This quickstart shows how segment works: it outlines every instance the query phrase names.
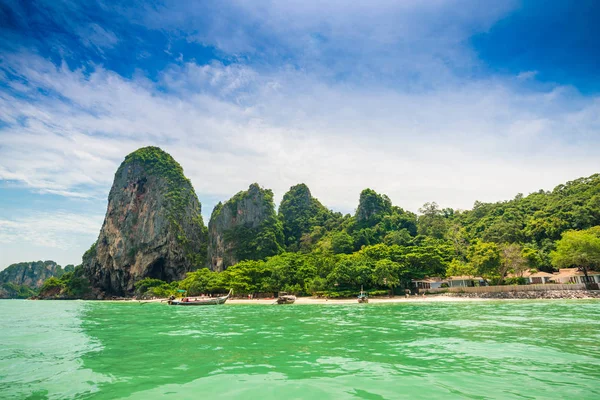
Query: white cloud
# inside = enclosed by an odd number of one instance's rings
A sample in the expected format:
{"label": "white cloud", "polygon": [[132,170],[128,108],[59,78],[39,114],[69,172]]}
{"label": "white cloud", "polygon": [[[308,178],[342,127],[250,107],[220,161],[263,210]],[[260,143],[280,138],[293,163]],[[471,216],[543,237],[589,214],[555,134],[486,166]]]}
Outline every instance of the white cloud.
{"label": "white cloud", "polygon": [[[183,166],[201,199],[226,199],[254,181],[274,190],[277,201],[290,186],[304,181],[326,206],[345,212],[352,212],[364,187],[388,194],[396,204],[414,211],[427,200],[449,207],[470,208],[475,200],[495,201],[553,186],[571,179],[598,172],[600,163],[595,153],[600,137],[600,98],[582,95],[571,87],[557,86],[549,90],[524,89],[535,77],[535,71],[526,71],[514,77],[467,79],[461,72],[481,69],[476,55],[465,43],[472,34],[485,31],[515,5],[513,1],[495,2],[493,6],[454,0],[386,2],[296,1],[283,2],[223,1],[218,10],[206,8],[203,2],[173,3],[167,0],[163,6],[119,10],[125,20],[219,48],[230,64],[182,62],[167,66],[154,82],[136,72],[130,80],[97,65],[85,65],[85,72],[54,63],[28,52],[1,55],[0,78],[8,84],[0,94],[0,180],[15,181],[37,192],[96,199],[103,207],[115,172],[125,155],[141,146],[159,145],[172,154]],[[0,219],[0,262],[27,252],[26,247],[73,262],[97,236],[102,219],[93,216],[81,225],[77,222],[88,217],[64,212],[39,214],[25,209],[18,219]],[[97,25],[76,26],[53,5],[51,18],[68,25],[86,45],[101,52],[119,44],[118,39],[108,28]],[[205,201],[203,215],[211,215]]]}
{"label": "white cloud", "polygon": [[76,214],[60,212],[43,212],[35,213],[26,217],[19,217],[11,219],[0,219],[0,244],[28,242],[47,247],[66,249],[74,243],[68,239],[72,235],[85,235],[93,238],[91,244],[98,235],[99,229],[103,220],[103,216],[93,216]]}
{"label": "white cloud", "polygon": [[109,49],[114,47],[119,41],[114,33],[103,28],[99,25],[95,23],[92,23],[85,26],[78,27],[77,32],[82,43],[87,47],[95,47],[101,54],[104,49]]}
{"label": "white cloud", "polygon": [[0,270],[15,262],[42,260],[53,260],[64,266],[70,263],[76,264],[80,263],[82,254],[97,238],[104,216],[98,215],[75,214],[63,211],[31,212],[25,210],[13,218],[0,218]]}
{"label": "white cloud", "polygon": [[222,0],[216,8],[212,4],[171,0],[163,0],[158,7],[146,7],[142,13],[138,9],[123,11],[129,18],[133,17],[149,28],[169,32],[220,50],[230,57],[265,63],[284,59],[302,69],[337,80],[340,76],[369,81],[400,80],[409,87],[417,79],[428,79],[432,85],[451,77],[453,68],[468,69],[475,65],[477,57],[465,43],[472,34],[486,31],[496,21],[515,8],[517,3],[513,0],[503,0],[483,5],[478,0],[391,1],[320,1],[316,0],[288,1]]}
{"label": "white cloud", "polygon": [[520,72],[517,76],[517,79],[522,80],[529,80],[533,79],[538,75],[538,71],[522,71],[524,72]]}
{"label": "white cloud", "polygon": [[[305,181],[327,206],[349,212],[355,207],[360,190],[368,186],[388,194],[399,205],[415,210],[426,201],[434,200],[446,206],[469,208],[475,200],[498,200],[512,197],[516,193],[551,187],[566,180],[598,171],[599,163],[593,150],[597,140],[599,101],[594,98],[587,98],[560,87],[549,93],[519,91],[510,80],[489,79],[465,84],[451,81],[435,90],[410,93],[379,87],[358,87],[345,84],[327,84],[299,70],[287,68],[267,73],[237,64],[199,66],[192,63],[170,67],[156,84],[141,78],[129,80],[98,67],[90,76],[64,67],[56,68],[42,59],[25,54],[7,61],[12,73],[20,73],[28,84],[0,97],[1,118],[14,123],[1,131],[0,178],[20,181],[33,188],[56,193],[105,197],[118,164],[128,152],[145,145],[161,145],[181,163],[201,196],[225,199],[255,181],[274,189],[278,199],[293,184]],[[37,88],[42,88],[51,95],[40,94]]]}

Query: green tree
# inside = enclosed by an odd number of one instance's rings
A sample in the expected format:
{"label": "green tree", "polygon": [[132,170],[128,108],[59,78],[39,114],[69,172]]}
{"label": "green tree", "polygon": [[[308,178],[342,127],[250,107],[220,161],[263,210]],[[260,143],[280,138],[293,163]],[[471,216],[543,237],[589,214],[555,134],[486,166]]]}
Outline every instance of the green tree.
{"label": "green tree", "polygon": [[383,259],[375,262],[374,277],[374,282],[379,285],[388,287],[390,290],[390,294],[393,293],[393,288],[399,284],[400,282],[398,275],[400,268],[399,264],[388,259]]}
{"label": "green tree", "polygon": [[600,265],[600,239],[595,228],[581,231],[568,231],[563,233],[561,239],[557,242],[556,250],[551,253],[552,264],[558,268],[563,267],[576,267],[583,272],[586,279],[589,283],[588,270]]}
{"label": "green tree", "polygon": [[335,254],[348,254],[352,252],[354,248],[354,241],[352,237],[346,231],[342,231],[332,235],[331,240],[331,245],[332,249]]}
{"label": "green tree", "polygon": [[297,251],[300,247],[300,242],[304,235],[311,233],[315,227],[324,225],[331,214],[317,199],[313,198],[309,189],[305,184],[299,184],[294,186],[284,195],[279,207],[278,215],[283,225],[283,231],[285,239],[285,243],[289,251]]}
{"label": "green tree", "polygon": [[499,274],[502,282],[508,273],[513,273],[520,276],[528,267],[527,260],[522,256],[523,251],[522,247],[516,243],[509,244],[501,245]]}
{"label": "green tree", "polygon": [[405,246],[410,244],[412,240],[412,237],[407,229],[400,229],[402,230],[389,232],[384,238],[384,243],[390,246],[395,245]]}
{"label": "green tree", "polygon": [[500,270],[501,261],[500,250],[497,244],[493,243],[477,241],[469,250],[469,262],[475,267],[477,274],[488,280],[496,282],[500,279]]}
{"label": "green tree", "polygon": [[192,296],[196,296],[205,293],[211,293],[211,288],[213,284],[217,274],[218,273],[210,271],[208,268],[202,268],[195,271],[187,273],[186,277],[179,283],[179,288],[186,290],[188,294]]}
{"label": "green tree", "polygon": [[446,271],[446,277],[455,276],[474,276],[477,274],[477,270],[474,266],[470,264],[457,259],[453,259],[450,263]]}
{"label": "green tree", "polygon": [[443,212],[435,202],[426,203],[418,210],[422,215],[419,216],[417,223],[418,232],[420,235],[424,235],[439,239],[444,238],[447,230],[447,226],[446,219]]}
{"label": "green tree", "polygon": [[524,246],[522,250],[522,257],[525,259],[528,269],[532,269],[539,270],[543,265],[543,255],[541,251],[535,248],[528,246]]}

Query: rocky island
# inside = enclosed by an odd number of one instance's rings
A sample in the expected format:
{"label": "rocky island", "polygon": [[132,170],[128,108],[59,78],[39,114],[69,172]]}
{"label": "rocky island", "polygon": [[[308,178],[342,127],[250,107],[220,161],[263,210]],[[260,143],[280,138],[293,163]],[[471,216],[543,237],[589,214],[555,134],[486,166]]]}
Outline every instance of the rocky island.
{"label": "rocky island", "polygon": [[583,278],[573,275],[572,289],[597,287],[600,276],[600,225],[600,174],[559,185],[552,191],[539,191],[526,196],[518,195],[512,200],[494,203],[475,203],[473,210],[440,209],[436,203],[426,203],[416,214],[394,205],[389,197],[368,188],[361,191],[355,213],[346,215],[331,211],[315,198],[305,184],[294,185],[284,195],[277,211],[273,191],[255,183],[214,207],[207,228],[201,215],[201,204],[181,165],[159,147],[145,147],[127,155],[117,170],[109,195],[106,215],[97,240],[82,258],[82,264],[66,272],[52,262],[11,266],[0,274],[3,297],[26,297],[39,291],[39,298],[64,299],[80,298],[91,299],[122,297],[166,297],[185,289],[190,295],[227,293],[231,288],[238,295],[272,295],[280,291],[329,298],[352,297],[363,287],[372,296],[403,294],[406,289],[418,291],[417,285],[443,281],[440,277],[475,277],[486,285],[525,285],[525,276],[535,276],[538,272],[554,279],[559,268],[578,267]]}
{"label": "rocky island", "polygon": [[182,167],[167,153],[156,147],[146,147],[129,154],[117,170],[109,195],[106,216],[97,241],[84,256],[82,266],[93,287],[112,295],[132,295],[137,281],[147,278],[157,279],[169,282],[183,278],[186,273],[206,265],[207,234],[201,214],[201,205],[189,180],[185,177]]}
{"label": "rocky island", "polygon": [[0,271],[0,298],[27,298],[36,294],[46,280],[53,277],[59,278],[65,274],[74,271],[74,265],[68,265],[63,268],[55,262],[50,260],[48,261],[24,262],[10,265],[4,270]]}

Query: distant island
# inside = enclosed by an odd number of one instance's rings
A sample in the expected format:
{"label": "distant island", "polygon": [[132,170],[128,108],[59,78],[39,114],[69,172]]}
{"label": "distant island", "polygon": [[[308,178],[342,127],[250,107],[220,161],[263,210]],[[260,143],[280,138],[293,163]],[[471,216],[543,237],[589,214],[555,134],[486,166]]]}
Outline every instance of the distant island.
{"label": "distant island", "polygon": [[42,286],[44,282],[50,278],[60,278],[67,273],[71,273],[75,270],[73,265],[68,265],[63,268],[54,261],[49,260],[47,261],[24,262],[10,265],[0,272],[0,298],[16,298],[21,299],[35,296]]}
{"label": "distant island", "polygon": [[525,284],[525,277],[538,272],[552,273],[559,268],[576,267],[585,277],[582,281],[597,283],[588,273],[600,264],[600,174],[558,185],[553,191],[539,191],[526,196],[519,194],[512,200],[490,203],[476,202],[472,210],[462,211],[427,203],[416,214],[394,205],[387,196],[368,188],[361,191],[354,215],[333,212],[315,198],[305,184],[294,185],[284,196],[276,212],[272,191],[254,183],[225,202],[216,204],[207,227],[201,215],[201,205],[190,181],[185,176],[182,168],[169,154],[156,147],[144,147],[128,155],[117,170],[109,195],[106,216],[97,240],[83,256],[81,265],[62,268],[51,261],[13,265],[0,272],[1,297],[17,297],[102,299],[113,297],[166,297],[185,289],[189,295],[226,293],[231,287],[237,295],[256,295],[281,292],[337,298],[355,295],[362,287],[373,295],[404,294],[406,289],[414,289],[415,281],[452,276],[478,277],[488,285]]}

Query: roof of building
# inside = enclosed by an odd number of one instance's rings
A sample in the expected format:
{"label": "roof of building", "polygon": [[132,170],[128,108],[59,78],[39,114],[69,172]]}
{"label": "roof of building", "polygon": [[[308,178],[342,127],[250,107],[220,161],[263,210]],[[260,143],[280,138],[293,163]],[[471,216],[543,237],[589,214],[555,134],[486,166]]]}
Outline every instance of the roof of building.
{"label": "roof of building", "polygon": [[519,273],[518,274],[512,273],[507,274],[507,277],[511,278],[518,277],[528,278],[531,277],[549,277],[554,276],[553,274],[541,271],[537,272],[532,272],[531,270],[527,270]]}
{"label": "roof of building", "polygon": [[531,276],[531,272],[527,271],[525,271],[519,274],[511,273],[506,274],[506,277],[509,278],[522,277],[526,278],[530,276]]}
{"label": "roof of building", "polygon": [[550,277],[554,276],[553,274],[541,271],[535,273],[533,273],[528,276],[533,278],[536,277]]}
{"label": "roof of building", "polygon": [[[584,272],[580,271],[576,268],[565,268],[563,269],[559,269],[559,273],[554,273],[552,276],[556,278],[565,277],[563,278],[578,276],[585,276]],[[588,270],[587,273],[589,275],[600,275],[600,272]]]}
{"label": "roof of building", "polygon": [[484,279],[480,277],[470,276],[453,276],[446,278],[449,280],[482,280]]}
{"label": "roof of building", "polygon": [[413,280],[411,281],[415,283],[419,282],[430,283],[443,282],[447,282],[447,281],[439,277],[429,277],[431,278],[426,278],[419,280]]}

